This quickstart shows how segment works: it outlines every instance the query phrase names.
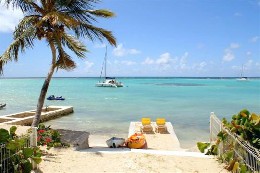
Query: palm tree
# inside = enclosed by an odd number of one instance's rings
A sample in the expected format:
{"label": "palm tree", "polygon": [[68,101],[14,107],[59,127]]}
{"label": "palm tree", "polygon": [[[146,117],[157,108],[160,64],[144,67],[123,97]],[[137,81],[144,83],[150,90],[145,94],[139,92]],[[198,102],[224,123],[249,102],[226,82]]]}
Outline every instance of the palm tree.
{"label": "palm tree", "polygon": [[77,55],[78,58],[85,58],[85,53],[87,50],[84,44],[78,40],[80,37],[87,38],[92,41],[99,40],[102,42],[105,38],[112,46],[116,46],[116,40],[112,34],[112,32],[92,25],[93,22],[97,22],[97,17],[109,18],[114,16],[114,13],[110,11],[101,9],[99,10],[94,10],[94,5],[100,1],[98,0],[5,0],[6,6],[12,5],[14,7],[21,9],[24,14],[24,17],[17,26],[13,34],[14,36],[14,40],[0,58],[0,74],[3,74],[3,66],[8,62],[13,60],[17,61],[19,52],[24,52],[26,48],[33,47],[35,39],[45,39],[47,42],[52,54],[50,69],[45,79],[38,99],[37,110],[33,121],[32,126],[38,126],[40,119],[42,109],[48,88],[52,77],[55,70],[63,69],[68,70],[74,69],[76,65],[71,56],[65,52],[64,48],[68,48]]}

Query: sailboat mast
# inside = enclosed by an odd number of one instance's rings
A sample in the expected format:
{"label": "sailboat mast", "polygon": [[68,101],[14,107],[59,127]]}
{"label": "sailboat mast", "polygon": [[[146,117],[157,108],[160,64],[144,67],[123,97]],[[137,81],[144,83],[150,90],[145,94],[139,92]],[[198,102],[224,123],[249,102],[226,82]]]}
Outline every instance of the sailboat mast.
{"label": "sailboat mast", "polygon": [[105,59],[105,68],[104,66],[105,70],[104,68],[105,74],[105,79],[106,77],[106,69],[107,57],[107,46],[106,46]]}
{"label": "sailboat mast", "polygon": [[243,72],[244,74],[243,70],[244,72],[244,65],[242,65],[241,75],[241,79],[243,76]]}

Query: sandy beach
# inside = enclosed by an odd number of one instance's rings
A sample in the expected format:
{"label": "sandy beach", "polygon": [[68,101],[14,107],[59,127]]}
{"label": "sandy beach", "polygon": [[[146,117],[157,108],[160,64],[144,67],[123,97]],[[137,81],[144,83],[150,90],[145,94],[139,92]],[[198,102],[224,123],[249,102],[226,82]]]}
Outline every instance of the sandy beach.
{"label": "sandy beach", "polygon": [[[173,173],[211,173],[218,172],[224,173],[229,171],[224,169],[224,165],[218,162],[216,158],[212,156],[206,156],[198,152],[192,152],[179,148],[174,149],[169,143],[173,143],[169,139],[169,134],[147,134],[146,137],[149,142],[147,149],[132,149],[121,147],[123,148],[108,148],[106,145],[106,140],[110,137],[99,135],[90,135],[89,140],[89,147],[91,148],[77,151],[72,147],[68,148],[52,148],[48,150],[44,147],[41,148],[46,151],[42,158],[42,162],[38,165],[38,170],[34,171],[37,173],[76,173],[91,172],[95,173],[104,172],[120,172],[132,173],[136,172],[145,173],[151,172],[164,173],[172,172]],[[31,127],[25,126],[18,126],[17,133],[18,135],[25,134],[27,129]],[[0,128],[10,129],[10,125],[1,125]],[[158,138],[160,138],[162,142],[158,144]]]}
{"label": "sandy beach", "polygon": [[90,146],[92,148],[79,151],[76,151],[71,148],[65,149],[57,149],[53,148],[49,150],[47,155],[43,157],[43,161],[39,166],[39,172],[57,173],[69,173],[92,172],[98,173],[101,172],[123,172],[132,173],[136,172],[145,173],[155,172],[166,173],[170,172],[175,173],[207,173],[222,172],[220,173],[229,172],[224,169],[224,165],[219,163],[214,157],[201,157],[200,153],[196,153],[185,156],[183,152],[176,152],[168,150],[143,150],[138,149],[132,150],[125,148],[119,148],[115,149],[99,146],[93,146],[96,144],[100,145],[100,140],[95,141],[94,138],[100,139],[101,136],[91,136],[90,141]]}

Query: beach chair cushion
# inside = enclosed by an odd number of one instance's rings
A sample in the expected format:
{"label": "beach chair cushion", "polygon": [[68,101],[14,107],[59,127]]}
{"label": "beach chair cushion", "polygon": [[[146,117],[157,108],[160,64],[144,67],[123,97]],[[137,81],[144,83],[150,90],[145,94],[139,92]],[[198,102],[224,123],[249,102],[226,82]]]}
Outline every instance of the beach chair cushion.
{"label": "beach chair cushion", "polygon": [[163,133],[167,132],[166,122],[165,118],[157,118],[156,120],[156,124],[155,131],[158,133]]}
{"label": "beach chair cushion", "polygon": [[151,119],[149,118],[142,118],[142,125],[150,125],[151,123]]}
{"label": "beach chair cushion", "polygon": [[147,132],[145,133],[149,132],[153,132],[153,127],[151,125],[151,119],[149,118],[142,118],[141,120],[142,124],[141,128],[141,132]]}

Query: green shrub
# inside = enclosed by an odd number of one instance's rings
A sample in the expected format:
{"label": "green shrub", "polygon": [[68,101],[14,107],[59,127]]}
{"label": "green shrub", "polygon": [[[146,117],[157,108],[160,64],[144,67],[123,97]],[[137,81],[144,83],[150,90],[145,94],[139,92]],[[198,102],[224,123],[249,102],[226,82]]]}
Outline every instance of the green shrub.
{"label": "green shrub", "polygon": [[27,141],[28,137],[25,136],[23,137],[18,138],[15,132],[17,128],[16,126],[12,126],[9,131],[5,129],[0,129],[0,144],[5,144],[7,149],[5,153],[7,155],[3,155],[3,159],[4,158],[10,157],[11,162],[7,163],[11,168],[10,172],[29,173],[31,172],[32,168],[32,164],[30,160],[32,160],[38,164],[42,161],[41,156],[41,152],[38,147],[26,147],[25,145]]}
{"label": "green shrub", "polygon": [[[249,143],[258,150],[260,149],[260,115],[258,115],[254,113],[250,113],[247,109],[243,109],[237,114],[233,115],[231,120],[230,123],[227,119],[223,118],[222,123],[224,127],[225,128],[236,136],[242,140],[246,141]],[[235,143],[230,142],[226,147],[225,145],[225,151],[220,157],[221,160],[227,162],[228,164],[225,168],[230,171],[235,172],[239,169],[241,173],[246,173],[251,171],[247,169],[247,167],[240,158],[236,158],[234,153],[234,149]],[[224,142],[224,144],[226,140],[228,135],[226,131],[223,131],[219,132],[217,141],[209,146],[209,143],[204,143],[198,142],[197,145],[200,151],[204,153],[204,151],[207,147],[208,151],[206,153],[206,154],[217,155],[217,152],[220,142]]]}
{"label": "green shrub", "polygon": [[50,149],[52,147],[68,147],[69,145],[70,144],[62,143],[60,137],[60,133],[56,130],[50,128],[50,126],[46,126],[43,124],[39,124],[37,131],[37,144],[43,146],[47,145],[47,149]]}

